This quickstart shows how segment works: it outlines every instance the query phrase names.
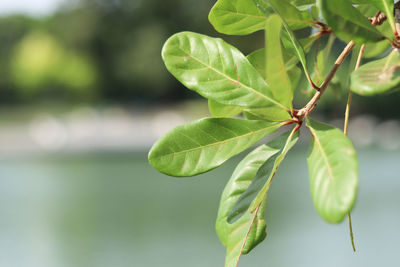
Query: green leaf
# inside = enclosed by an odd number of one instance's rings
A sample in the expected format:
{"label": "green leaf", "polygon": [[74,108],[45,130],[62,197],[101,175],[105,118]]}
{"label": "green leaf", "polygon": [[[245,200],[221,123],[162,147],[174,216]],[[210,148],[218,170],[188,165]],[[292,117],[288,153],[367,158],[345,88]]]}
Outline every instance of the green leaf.
{"label": "green leaf", "polygon": [[231,106],[222,104],[212,100],[208,100],[208,104],[209,110],[212,116],[218,118],[226,118],[233,117],[239,114],[243,111],[243,108],[238,106]]}
{"label": "green leaf", "polygon": [[391,45],[390,44],[390,43],[386,40],[378,42],[369,44],[365,46],[365,49],[363,54],[363,58],[371,58],[376,57],[380,55],[387,50],[388,50]]}
{"label": "green leaf", "polygon": [[358,69],[352,73],[351,78],[350,89],[354,92],[361,95],[368,96],[372,95],[379,94],[399,89],[400,81],[400,56],[399,52],[394,50],[387,56],[381,59],[373,61],[363,65]]}
{"label": "green leaf", "polygon": [[[282,36],[282,41],[281,39],[283,45],[282,49],[282,53],[285,64],[285,68],[288,72],[293,69],[299,61],[298,57],[292,53],[292,44],[290,39],[286,31],[281,32]],[[250,62],[257,70],[266,80],[266,58],[265,49],[263,48],[255,51],[248,55],[247,57]],[[304,43],[304,48],[307,52],[311,48],[312,44],[319,38],[317,37],[311,37],[309,38],[305,38],[300,40],[301,43]]]}
{"label": "green leaf", "polygon": [[343,41],[348,42],[352,40],[357,43],[360,44],[379,41],[383,39],[384,37],[375,27],[371,25],[370,21],[355,8],[349,0],[318,0],[317,3],[326,21],[338,38],[342,39]]}
{"label": "green leaf", "polygon": [[231,35],[246,35],[265,28],[265,23],[266,19],[262,13],[258,9],[251,0],[218,0],[211,10],[209,14],[209,20],[210,22],[218,32]]}
{"label": "green leaf", "polygon": [[[246,35],[261,30],[265,29],[266,18],[255,5],[252,0],[218,0],[211,10],[209,16],[209,20],[210,22],[218,32],[231,35]],[[285,12],[284,14],[290,26],[294,29],[300,29],[309,26],[313,20],[308,10],[315,2],[310,0],[290,0],[289,2],[281,3],[286,6],[284,8]],[[267,12],[271,13],[271,8]]]}
{"label": "green leaf", "polygon": [[283,22],[283,25],[287,33],[287,36],[290,42],[286,42],[289,44],[287,48],[292,52],[292,54],[296,55],[300,61],[307,77],[310,81],[310,75],[307,69],[307,64],[304,49],[295,36],[292,30],[286,22],[284,14],[285,14],[284,7],[282,4],[285,0],[253,0],[256,4],[259,9],[263,12],[265,16],[269,16],[268,11],[270,7],[280,16]]}
{"label": "green leaf", "polygon": [[226,43],[221,39],[190,32],[181,32],[170,37],[165,44],[162,51],[162,56],[168,70],[181,82],[187,87],[197,92],[201,95],[207,98],[223,104],[250,107],[268,107],[272,106],[279,107],[286,110],[284,106],[274,99],[267,84],[261,76],[242,53],[232,46]]}
{"label": "green leaf", "polygon": [[311,7],[315,5],[316,0],[289,0],[290,3],[295,6],[301,10],[307,10]]}
{"label": "green leaf", "polygon": [[267,135],[277,130],[282,124],[263,121],[251,121],[229,118],[205,118],[175,128],[169,132],[155,143],[149,153],[149,161],[152,166],[163,173],[174,176],[193,176],[208,171],[221,165],[228,159],[250,147]]}
{"label": "green leaf", "polygon": [[271,7],[273,11],[281,16],[291,29],[300,29],[308,26],[312,26],[314,23],[311,13],[307,10],[302,11],[298,9],[294,5],[289,2],[291,1],[283,0],[253,0],[257,6],[262,12],[266,17],[268,17]]}
{"label": "green leaf", "polygon": [[358,184],[358,164],[355,150],[350,140],[340,130],[328,125],[308,119],[307,124],[311,132],[312,136],[310,148],[310,153],[307,160],[309,172],[311,196],[315,207],[320,216],[327,221],[333,223],[338,223],[350,212],[355,202]]}
{"label": "green leaf", "polygon": [[[251,152],[238,164],[233,173],[222,194],[216,222],[216,231],[221,241],[227,249],[225,266],[236,266],[242,253],[245,254],[247,253],[258,244],[263,241],[266,236],[265,230],[266,226],[264,218],[265,208],[265,203],[260,207],[257,213],[250,213],[248,210],[239,220],[232,224],[228,223],[227,219],[229,212],[241,194],[246,191],[261,165],[270,157],[271,151],[268,146],[262,145]],[[257,216],[254,221],[254,216]]]}
{"label": "green leaf", "polygon": [[275,99],[276,99],[288,109],[292,111],[293,89],[290,80],[287,74],[287,70],[285,69],[285,65],[282,54],[282,50],[280,38],[281,37],[282,21],[278,15],[273,14],[267,19],[266,30],[266,79],[269,85],[273,95]]}
{"label": "green leaf", "polygon": [[[252,203],[266,184],[270,184],[271,180],[279,165],[278,158],[283,159],[282,153],[286,153],[289,148],[284,146],[293,146],[298,138],[298,131],[295,135],[294,141],[293,139],[293,134],[289,131],[275,138],[265,145],[269,148],[268,152],[264,152],[269,155],[269,156],[258,170],[250,185],[240,196],[236,201],[229,213],[227,219],[229,223],[234,223],[244,215],[247,211]],[[257,207],[265,198],[262,198],[255,206]]]}
{"label": "green leaf", "polygon": [[273,165],[271,165],[266,162],[260,170],[264,170],[260,174],[260,175],[264,174],[267,178],[268,177],[266,182],[256,196],[253,202],[251,203],[250,208],[251,212],[254,212],[259,205],[264,202],[267,197],[267,194],[270,187],[272,181],[280,165],[286,156],[288,152],[297,142],[299,138],[299,132],[296,126],[290,133],[287,138],[285,143],[283,147],[279,152],[273,162]]}
{"label": "green leaf", "polygon": [[[243,113],[246,118],[252,120],[258,120],[281,121],[286,121],[291,119],[290,113],[280,108],[268,107],[270,108],[249,108],[245,109]],[[265,53],[265,49],[259,49],[247,56],[248,60],[266,80],[266,66],[265,61],[266,56]],[[286,55],[285,59],[286,58],[290,58],[288,60],[289,63],[285,64],[285,69],[288,70],[288,78],[290,78],[291,84],[293,88],[296,88],[300,78],[301,74],[301,70],[292,63],[293,61],[291,55]],[[282,52],[287,53],[284,49]]]}
{"label": "green leaf", "polygon": [[249,120],[263,120],[279,122],[280,121],[286,121],[291,119],[291,117],[289,113],[281,109],[271,108],[256,108],[252,109],[245,109],[243,113],[245,118]]}

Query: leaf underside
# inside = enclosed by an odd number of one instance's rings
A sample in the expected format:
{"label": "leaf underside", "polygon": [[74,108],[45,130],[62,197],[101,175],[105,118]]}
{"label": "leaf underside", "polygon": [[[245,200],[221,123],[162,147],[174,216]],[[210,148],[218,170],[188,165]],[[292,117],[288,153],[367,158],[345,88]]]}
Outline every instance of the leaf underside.
{"label": "leaf underside", "polygon": [[269,153],[270,157],[264,162],[257,172],[250,185],[240,196],[230,211],[227,219],[229,223],[233,223],[242,217],[251,205],[252,206],[251,211],[257,207],[266,199],[266,195],[270,184],[279,166],[286,154],[290,149],[297,142],[299,134],[288,131],[273,139],[265,145],[270,148]]}
{"label": "leaf underside", "polygon": [[385,57],[381,59],[373,61],[363,65],[358,69],[352,73],[351,78],[351,82],[350,89],[354,92],[361,95],[368,96],[389,92],[400,89],[400,53],[397,51],[392,51],[392,53]]}
{"label": "leaf underside", "polygon": [[[222,194],[216,222],[216,230],[221,241],[227,249],[226,255],[225,266],[236,266],[241,255],[247,253],[258,244],[267,236],[265,231],[266,225],[264,218],[265,208],[265,204],[261,205],[256,215],[248,211],[238,220],[232,224],[228,223],[227,219],[229,212],[239,197],[249,186],[253,178],[256,174],[258,170],[262,165],[271,155],[271,148],[265,145],[261,145],[250,153],[238,164],[233,173]],[[254,216],[257,216],[254,221]]]}
{"label": "leaf underside", "polygon": [[315,207],[320,216],[328,222],[335,223],[341,222],[345,215],[350,212],[354,204],[356,196],[358,184],[358,164],[355,150],[350,140],[339,130],[326,124],[307,119],[307,125],[312,134],[309,157],[307,159],[309,172],[311,196]]}
{"label": "leaf underside", "polygon": [[370,21],[355,8],[349,0],[318,0],[317,2],[325,20],[332,29],[336,36],[346,42],[350,42],[352,40],[356,43],[361,44],[365,43],[376,42],[383,39],[384,37],[375,27],[371,25]]}

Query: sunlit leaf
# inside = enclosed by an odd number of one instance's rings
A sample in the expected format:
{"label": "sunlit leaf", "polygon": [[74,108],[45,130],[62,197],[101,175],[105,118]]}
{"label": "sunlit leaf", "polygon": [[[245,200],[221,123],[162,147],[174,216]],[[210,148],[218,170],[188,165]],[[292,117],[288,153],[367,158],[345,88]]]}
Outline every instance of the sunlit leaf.
{"label": "sunlit leaf", "polygon": [[162,55],[167,68],[175,77],[187,87],[197,92],[201,95],[207,98],[223,104],[250,107],[268,107],[275,106],[286,110],[287,108],[274,99],[267,84],[262,77],[242,53],[232,46],[226,43],[221,39],[190,32],[181,32],[170,37],[163,47]]}
{"label": "sunlit leaf", "polygon": [[357,10],[357,8],[353,7],[352,3],[347,0],[318,0],[317,3],[326,21],[336,35],[345,42],[353,41],[360,44],[382,40],[384,37],[375,27],[371,25],[370,21]]}
{"label": "sunlit leaf", "polygon": [[365,46],[365,49],[363,54],[363,58],[371,58],[376,57],[380,55],[384,52],[388,50],[391,45],[389,41],[384,40],[379,42],[369,44]]}
{"label": "sunlit leaf", "polygon": [[[291,118],[290,113],[280,108],[269,107],[267,108],[250,108],[244,109],[243,115],[248,119],[255,120],[283,121],[290,120]],[[266,69],[266,60],[265,49],[261,49],[256,51],[247,56],[247,57],[250,62],[265,79],[267,78]],[[288,77],[290,80],[292,88],[296,88],[301,76],[301,70],[292,63],[285,64],[285,69],[288,70]],[[286,50],[282,50],[284,53],[284,58],[289,62],[293,62],[292,57],[288,54]]]}
{"label": "sunlit leaf", "polygon": [[270,157],[264,162],[257,172],[250,185],[240,196],[235,203],[230,211],[227,219],[229,223],[234,223],[246,213],[253,201],[257,202],[253,205],[256,207],[266,198],[266,194],[272,179],[280,163],[289,149],[295,144],[298,138],[298,132],[294,134],[289,131],[275,138],[266,144],[269,149],[269,153]]}
{"label": "sunlit leaf", "polygon": [[258,9],[251,0],[218,0],[211,10],[209,16],[209,21],[214,27],[217,31],[225,34],[238,35],[244,35],[252,33],[259,30],[263,30],[265,27],[266,18]]}
{"label": "sunlit leaf", "polygon": [[307,67],[306,57],[305,56],[304,49],[300,43],[295,36],[292,30],[287,23],[284,16],[285,12],[284,5],[281,4],[286,0],[253,0],[256,4],[259,9],[263,12],[266,17],[270,14],[268,12],[269,8],[272,8],[274,12],[278,14],[281,18],[283,22],[283,25],[287,33],[287,36],[289,40],[287,49],[289,49],[293,54],[297,56],[301,63],[307,77],[310,77]]}
{"label": "sunlit leaf", "polygon": [[193,176],[208,171],[221,165],[228,159],[250,147],[267,135],[277,130],[281,124],[277,123],[262,121],[252,121],[230,118],[206,118],[176,127],[155,143],[149,153],[149,161],[152,166],[163,173],[174,176]]}
{"label": "sunlit leaf", "polygon": [[291,83],[286,70],[282,54],[282,50],[280,38],[281,35],[282,21],[278,15],[273,14],[267,19],[266,30],[266,78],[271,90],[274,97],[276,99],[286,107],[292,111],[293,89]]}
{"label": "sunlit leaf", "polygon": [[387,92],[395,90],[400,89],[400,55],[398,51],[392,51],[392,53],[385,57],[381,59],[373,61],[363,65],[357,70],[352,73],[351,78],[351,90],[361,95],[373,95]]}
{"label": "sunlit leaf", "polygon": [[[266,18],[262,12],[256,7],[252,0],[218,0],[211,10],[209,16],[209,21],[217,31],[225,34],[236,35],[246,35],[265,28]],[[304,0],[291,0],[281,4],[284,5],[285,17],[289,25],[294,29],[308,27],[313,20],[308,10],[316,1]],[[271,13],[272,9],[267,12]]]}
{"label": "sunlit leaf", "polygon": [[355,202],[358,184],[358,164],[355,150],[350,140],[340,130],[328,125],[308,119],[307,123],[312,135],[310,149],[310,153],[307,160],[309,172],[311,196],[315,207],[320,216],[328,222],[335,223],[341,222],[345,215],[350,212]]}

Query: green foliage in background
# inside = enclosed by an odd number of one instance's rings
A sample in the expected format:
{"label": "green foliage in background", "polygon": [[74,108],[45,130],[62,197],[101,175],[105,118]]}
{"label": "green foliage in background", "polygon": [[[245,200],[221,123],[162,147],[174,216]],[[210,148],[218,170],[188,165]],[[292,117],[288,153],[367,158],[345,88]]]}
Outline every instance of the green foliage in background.
{"label": "green foliage in background", "polygon": [[87,94],[94,89],[98,74],[92,62],[83,56],[67,50],[53,38],[49,35],[44,33],[32,33],[24,38],[21,42],[15,49],[15,53],[11,68],[12,72],[12,76],[15,84],[24,90],[24,94],[34,94],[53,86],[63,86],[75,91],[79,95],[83,90],[83,94]]}
{"label": "green foliage in background", "polygon": [[[334,1],[326,0],[311,1],[291,0],[219,0],[210,11],[209,20],[218,32],[233,35],[245,35],[261,30],[265,31],[265,46],[247,56],[223,40],[192,32],[181,32],[173,35],[166,42],[162,50],[162,57],[167,68],[173,76],[189,89],[208,99],[210,112],[215,118],[206,118],[177,127],[156,142],[148,154],[149,162],[159,171],[172,176],[184,177],[197,175],[216,168],[235,155],[259,143],[237,166],[223,192],[217,217],[216,230],[226,249],[225,266],[237,266],[241,255],[248,253],[266,237],[266,221],[264,217],[269,190],[282,162],[298,140],[303,122],[311,134],[310,149],[307,161],[309,172],[310,191],[315,208],[321,218],[330,223],[339,223],[348,215],[350,222],[350,231],[353,248],[350,214],[356,199],[359,180],[357,155],[351,140],[346,136],[352,92],[348,88],[361,95],[373,95],[398,90],[400,83],[398,69],[400,62],[398,48],[400,44],[393,17],[393,4],[392,0],[370,1],[354,1],[358,6],[347,0]],[[311,119],[310,115],[327,89],[334,90],[335,86],[349,93],[345,121],[344,132],[330,125]],[[333,42],[346,42],[347,44],[334,63],[327,67],[327,60],[332,53]],[[302,109],[297,109],[292,105],[297,91],[304,91],[306,95],[313,95]],[[378,56],[388,49],[392,50],[389,55],[360,66],[362,57]],[[353,54],[347,64],[347,73],[334,76],[353,50]],[[284,132],[264,144],[263,138],[276,132],[280,128]],[[297,30],[312,27],[309,36],[300,36]],[[308,92],[301,87],[300,79],[306,80]],[[324,47],[320,44],[322,39],[327,37]],[[376,10],[375,15],[368,17],[372,10]],[[380,24],[389,25],[389,31]]]}

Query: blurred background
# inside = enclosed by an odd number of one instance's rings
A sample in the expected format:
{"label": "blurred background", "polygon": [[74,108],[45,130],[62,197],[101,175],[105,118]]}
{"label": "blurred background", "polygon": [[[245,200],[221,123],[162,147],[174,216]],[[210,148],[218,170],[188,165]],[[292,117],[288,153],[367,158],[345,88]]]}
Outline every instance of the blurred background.
{"label": "blurred background", "polygon": [[[222,37],[246,54],[263,46],[263,35],[259,33],[244,37],[223,36],[214,31],[206,17],[215,0],[21,0],[3,1],[0,7],[0,266],[76,267],[107,266],[223,266],[225,250],[215,234],[214,224],[220,195],[240,155],[212,172],[188,179],[177,179],[160,174],[147,164],[147,152],[153,142],[171,128],[184,122],[209,115],[206,101],[180,85],[165,69],[160,54],[163,43],[173,33],[186,30]],[[351,251],[346,221],[336,226],[324,223],[314,211],[308,191],[306,162],[308,137],[304,138],[299,146],[291,153],[279,172],[269,196],[267,212],[268,238],[248,256],[242,258],[241,266],[375,266],[379,264],[394,266],[398,263],[400,209],[397,204],[400,200],[400,125],[397,104],[400,100],[400,93],[370,98],[354,97],[350,129],[351,136],[359,152],[361,181],[358,201],[353,214],[357,253]],[[342,128],[346,94],[333,89],[324,99],[317,112],[320,119]],[[308,98],[301,96],[294,106],[301,107]]]}

